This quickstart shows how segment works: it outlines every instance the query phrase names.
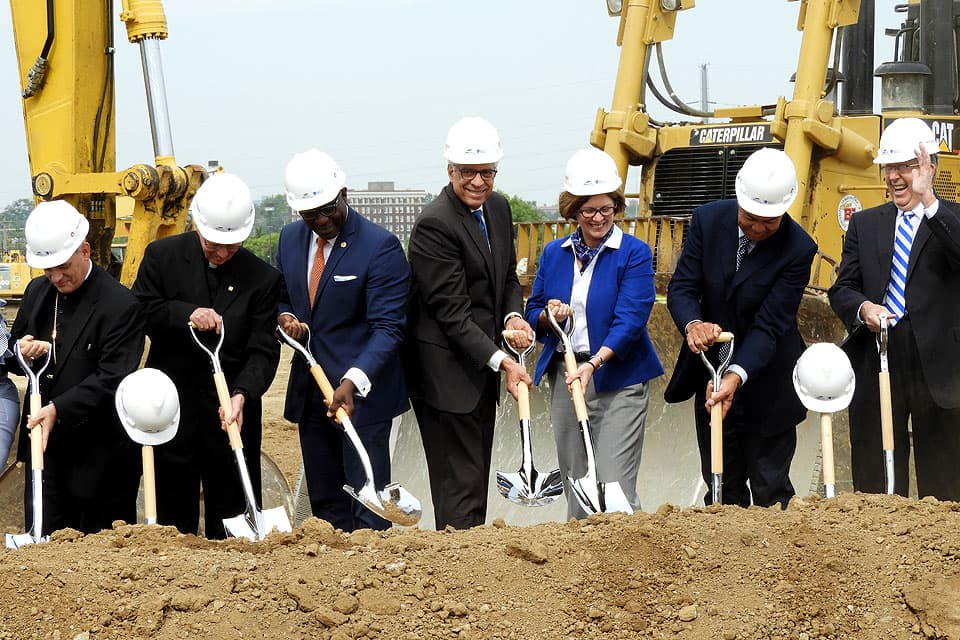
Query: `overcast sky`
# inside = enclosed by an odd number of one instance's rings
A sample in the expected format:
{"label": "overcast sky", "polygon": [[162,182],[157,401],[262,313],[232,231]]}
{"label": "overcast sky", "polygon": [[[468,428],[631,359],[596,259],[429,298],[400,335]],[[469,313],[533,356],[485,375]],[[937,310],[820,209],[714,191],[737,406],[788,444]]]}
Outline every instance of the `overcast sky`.
{"label": "overcast sky", "polygon": [[[421,188],[436,193],[446,182],[442,145],[448,127],[463,115],[483,115],[499,129],[506,153],[496,182],[499,189],[542,203],[555,203],[567,157],[587,144],[598,107],[610,108],[619,52],[615,42],[619,20],[607,16],[603,0],[488,0],[480,3],[449,0],[165,0],[170,35],[161,48],[177,162],[202,165],[213,159],[248,182],[257,197],[282,192],[284,166],[293,153],[313,147],[329,152],[346,171],[349,188],[362,189],[373,180],[393,180],[399,188]],[[676,39],[664,44],[668,71],[678,96],[696,106],[700,99],[699,65],[708,63],[710,100],[720,105],[774,103],[779,95],[789,96],[801,37],[795,26],[800,3],[783,0],[698,0],[696,8],[678,15]],[[0,9],[0,208],[15,198],[30,196],[30,180],[9,8]],[[138,47],[127,42],[123,25],[117,19],[117,167],[152,161],[153,154]],[[891,0],[877,0],[877,29],[899,25]],[[892,38],[878,44],[877,63],[892,58]],[[668,118],[666,111],[652,109],[657,118]]]}

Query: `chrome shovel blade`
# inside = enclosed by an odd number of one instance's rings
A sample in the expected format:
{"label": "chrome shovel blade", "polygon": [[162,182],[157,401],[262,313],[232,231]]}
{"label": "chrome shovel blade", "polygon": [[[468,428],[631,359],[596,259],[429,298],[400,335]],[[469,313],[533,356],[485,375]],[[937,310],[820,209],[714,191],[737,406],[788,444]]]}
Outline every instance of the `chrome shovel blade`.
{"label": "chrome shovel blade", "polygon": [[17,549],[30,544],[49,542],[49,536],[35,538],[33,534],[29,533],[19,534],[11,534],[7,533],[5,537],[6,547],[9,549]]}
{"label": "chrome shovel blade", "polygon": [[343,486],[344,491],[368,509],[383,518],[395,524],[403,526],[414,526],[419,522],[422,512],[421,503],[411,494],[398,483],[387,484],[383,490],[378,492],[369,484],[356,491],[348,485]]}
{"label": "chrome shovel blade", "polygon": [[282,506],[260,511],[255,510],[253,514],[246,513],[222,520],[227,534],[233,537],[243,537],[253,541],[262,540],[270,533],[275,530],[281,532],[291,532],[292,528],[286,513]]}
{"label": "chrome shovel blade", "polygon": [[534,471],[531,478],[527,478],[523,470],[513,473],[497,472],[497,487],[501,496],[514,503],[530,507],[545,506],[557,500],[563,493],[563,485],[560,470],[556,469],[546,475],[539,474]]}
{"label": "chrome shovel blade", "polygon": [[605,483],[592,481],[588,478],[575,479],[568,478],[576,498],[582,509],[588,513],[608,513],[621,512],[632,515],[633,510],[619,483],[615,482]]}

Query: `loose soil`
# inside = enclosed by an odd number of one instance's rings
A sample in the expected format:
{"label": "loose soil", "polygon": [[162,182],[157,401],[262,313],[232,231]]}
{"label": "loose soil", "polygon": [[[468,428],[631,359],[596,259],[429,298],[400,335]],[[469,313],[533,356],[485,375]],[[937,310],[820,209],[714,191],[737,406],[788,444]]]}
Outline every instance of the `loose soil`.
{"label": "loose soil", "polygon": [[[174,528],[117,523],[112,530],[88,536],[69,530],[55,533],[50,543],[0,551],[0,639],[104,640],[204,638],[212,640],[243,639],[468,638],[514,639],[645,638],[749,640],[880,639],[960,638],[960,504],[843,493],[831,500],[814,497],[795,499],[786,511],[721,507],[679,509],[666,504],[653,513],[590,516],[586,520],[516,527],[502,521],[465,531],[431,531],[411,529],[345,534],[312,517],[292,533],[274,534],[258,544],[236,539],[216,542],[179,534]],[[300,463],[295,427],[281,420],[284,369],[266,398],[264,448],[293,483]]]}

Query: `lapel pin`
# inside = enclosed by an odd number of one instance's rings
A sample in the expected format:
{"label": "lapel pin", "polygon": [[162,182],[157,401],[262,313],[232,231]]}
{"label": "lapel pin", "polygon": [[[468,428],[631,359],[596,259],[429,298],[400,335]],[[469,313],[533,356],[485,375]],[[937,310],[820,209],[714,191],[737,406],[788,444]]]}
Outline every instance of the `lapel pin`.
{"label": "lapel pin", "polygon": [[345,241],[341,241],[340,246],[342,248],[346,248],[347,246],[347,242]]}
{"label": "lapel pin", "polygon": [[227,288],[227,289],[229,292],[233,292],[234,288],[233,285],[229,285]]}

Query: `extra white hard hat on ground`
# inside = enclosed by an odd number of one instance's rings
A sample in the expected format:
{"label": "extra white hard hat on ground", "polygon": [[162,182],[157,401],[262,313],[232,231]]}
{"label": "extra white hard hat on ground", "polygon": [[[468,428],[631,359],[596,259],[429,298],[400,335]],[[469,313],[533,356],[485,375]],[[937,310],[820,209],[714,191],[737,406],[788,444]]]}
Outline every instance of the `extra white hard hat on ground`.
{"label": "extra white hard hat on ground", "polygon": [[250,191],[246,184],[237,176],[229,173],[214,173],[199,188],[192,201],[190,210],[193,221],[203,238],[210,242],[221,244],[237,244],[247,239],[253,229],[255,217],[255,209]]}
{"label": "extra white hard hat on ground", "polygon": [[443,155],[447,161],[454,164],[469,165],[496,163],[502,159],[504,154],[499,134],[492,124],[480,117],[464,117],[452,125],[448,132]]}
{"label": "extra white hard hat on ground", "polygon": [[346,175],[330,155],[316,149],[311,149],[295,155],[288,163],[285,172],[285,188],[288,205],[297,212],[310,210],[332,202],[346,185]]}
{"label": "extra white hard hat on ground", "polygon": [[751,214],[761,217],[772,218],[784,215],[796,198],[798,187],[796,171],[793,163],[784,151],[768,148],[761,148],[749,156],[737,175],[735,187],[737,200],[740,207]]}
{"label": "extra white hard hat on ground", "polygon": [[877,156],[874,160],[874,164],[887,164],[908,162],[917,158],[917,150],[922,146],[931,155],[937,154],[940,149],[935,136],[927,123],[918,118],[908,117],[895,120],[888,125],[881,135]]}
{"label": "extra white hard hat on ground", "polygon": [[855,375],[846,353],[837,345],[830,343],[816,343],[809,346],[797,361],[793,373],[794,387],[801,401],[808,410],[824,413],[832,413],[847,408],[852,398],[855,387]]}
{"label": "extra white hard hat on ground", "polygon": [[594,148],[578,150],[567,163],[563,181],[563,190],[575,196],[589,196],[614,192],[618,190],[623,184],[615,162],[608,154],[601,150]]}
{"label": "extra white hard hat on ground", "polygon": [[38,269],[46,269],[60,266],[67,262],[86,239],[90,223],[70,203],[60,200],[39,203],[28,217],[25,224],[26,260],[30,267]]}
{"label": "extra white hard hat on ground", "polygon": [[131,439],[139,444],[154,446],[166,443],[176,435],[180,416],[180,405],[177,390],[171,379],[162,371],[151,368],[143,368],[128,375],[119,383],[115,396],[115,406],[122,425]]}

